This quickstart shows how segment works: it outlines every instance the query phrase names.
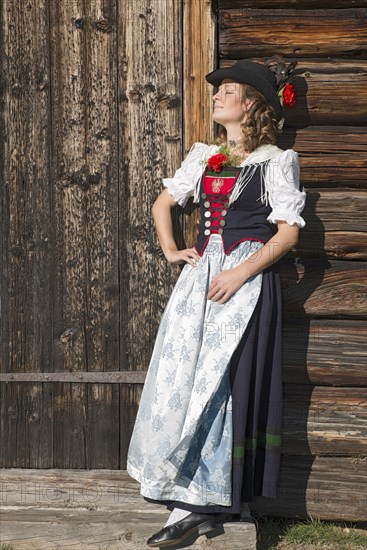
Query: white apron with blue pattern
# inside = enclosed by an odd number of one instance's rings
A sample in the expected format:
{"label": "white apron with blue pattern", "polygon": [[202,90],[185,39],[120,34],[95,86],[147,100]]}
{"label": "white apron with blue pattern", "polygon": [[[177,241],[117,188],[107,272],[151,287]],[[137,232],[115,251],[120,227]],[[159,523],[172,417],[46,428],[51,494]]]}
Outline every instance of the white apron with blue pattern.
{"label": "white apron with blue pattern", "polygon": [[263,246],[263,242],[247,240],[240,243],[228,255],[224,254],[221,235],[211,234],[208,244],[196,267],[186,264],[182,270],[162,316],[143,390],[128,453],[127,468],[129,475],[141,483],[141,495],[158,500],[173,500],[198,505],[217,505],[230,506],[232,502],[232,404],[229,375],[229,361],[247,326],[259,297],[262,284],[262,272],[250,277],[223,305],[209,300],[207,296],[212,278],[223,270],[232,268],[243,262]]}

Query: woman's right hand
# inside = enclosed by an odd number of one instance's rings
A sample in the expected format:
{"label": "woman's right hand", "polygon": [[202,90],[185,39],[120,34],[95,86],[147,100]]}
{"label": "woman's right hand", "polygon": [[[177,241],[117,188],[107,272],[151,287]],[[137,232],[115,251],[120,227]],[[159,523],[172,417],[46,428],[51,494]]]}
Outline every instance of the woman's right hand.
{"label": "woman's right hand", "polygon": [[186,262],[190,264],[191,266],[196,267],[197,263],[200,259],[200,255],[197,252],[195,248],[189,248],[181,250],[170,250],[165,253],[165,256],[168,262],[174,264],[181,264]]}

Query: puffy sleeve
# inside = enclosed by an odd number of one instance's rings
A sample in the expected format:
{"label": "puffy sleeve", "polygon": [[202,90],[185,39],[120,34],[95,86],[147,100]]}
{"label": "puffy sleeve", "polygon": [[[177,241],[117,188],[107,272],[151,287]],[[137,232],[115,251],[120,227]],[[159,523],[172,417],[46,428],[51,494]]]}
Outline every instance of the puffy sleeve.
{"label": "puffy sleeve", "polygon": [[272,211],[266,219],[275,225],[277,221],[285,221],[290,225],[297,224],[301,229],[307,224],[301,214],[305,206],[306,198],[306,190],[300,183],[300,167],[298,153],[291,149],[287,149],[279,155],[272,159],[271,164],[269,194],[269,201]]}
{"label": "puffy sleeve", "polygon": [[184,207],[186,204],[189,197],[193,196],[197,180],[200,178],[204,170],[204,165],[200,164],[200,160],[203,159],[207,151],[208,147],[205,143],[195,142],[181,164],[180,168],[178,168],[172,178],[163,178],[163,184],[172,197],[180,206]]}

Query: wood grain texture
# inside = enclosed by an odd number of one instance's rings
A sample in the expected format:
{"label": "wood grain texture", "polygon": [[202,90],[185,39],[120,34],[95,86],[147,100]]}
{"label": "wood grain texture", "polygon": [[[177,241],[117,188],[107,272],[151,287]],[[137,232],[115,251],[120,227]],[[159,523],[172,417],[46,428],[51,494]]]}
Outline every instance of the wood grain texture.
{"label": "wood grain texture", "polygon": [[329,319],[315,319],[297,320],[292,318],[284,322],[283,335],[283,352],[282,356],[283,370],[283,379],[286,384],[301,384],[347,386],[363,387],[367,385],[367,370],[365,366],[367,362],[367,320]]}
{"label": "wood grain texture", "polygon": [[221,58],[235,58],[273,55],[275,48],[285,56],[312,57],[344,57],[348,56],[358,59],[364,59],[367,45],[365,33],[365,28],[367,15],[364,8],[302,10],[304,9],[270,9],[266,10],[254,8],[254,3],[251,8],[228,9],[219,11],[219,50]]}
{"label": "wood grain texture", "polygon": [[[364,161],[366,160],[367,142],[367,136],[366,127],[361,126],[339,125],[315,125],[305,126],[290,125],[286,123],[283,129],[283,133],[278,137],[278,144],[281,149],[293,148],[300,153],[301,159],[310,156],[317,156],[317,160],[328,154],[335,164],[338,160],[340,156],[344,162],[338,162],[338,172],[342,171],[339,181],[343,178],[347,181],[349,186],[353,185],[357,185],[358,178],[354,175],[354,157],[362,156]],[[365,170],[365,166],[358,179],[366,185]],[[338,182],[334,178],[331,183],[333,186]],[[351,155],[353,155],[353,163],[350,162]],[[330,174],[327,174],[326,180],[328,180]],[[307,183],[312,184],[312,180]],[[344,145],[341,149],[341,143]]]}
{"label": "wood grain texture", "polygon": [[[47,1],[43,0],[24,9],[23,5],[6,0],[1,4],[1,68],[2,82],[0,94],[1,113],[0,176],[0,310],[0,371],[35,372],[44,369],[50,369],[53,359],[54,340],[53,321],[53,257],[54,239],[53,186],[51,179],[49,140],[52,121],[50,95],[50,61],[45,53],[48,49],[48,12]],[[38,437],[37,423],[27,422],[23,415],[12,438],[13,445],[9,450],[19,465],[26,467],[32,463],[40,467],[48,463],[47,458],[52,452],[52,433],[46,425],[43,439],[45,456],[41,456],[37,441]],[[22,388],[8,388],[22,410],[35,407],[44,418],[51,404],[50,398],[35,387],[26,385]],[[7,432],[9,426],[4,426],[0,418],[1,426]]]}
{"label": "wood grain texture", "polygon": [[[216,35],[217,31],[217,23],[215,11],[215,3],[210,0],[203,0],[196,2],[189,0],[183,0],[183,41],[184,45],[182,65],[183,71],[183,131],[185,154],[191,148],[192,144],[198,141],[209,143],[214,137],[214,126],[211,116],[213,105],[213,87],[205,80],[205,75],[215,69],[217,62]],[[200,210],[190,200],[188,205],[185,209],[182,221],[182,233],[183,239],[182,248],[190,247],[195,243]]]}
{"label": "wood grain texture", "polygon": [[[120,97],[119,122],[121,134],[120,163],[122,168],[120,192],[120,208],[119,231],[121,248],[120,281],[122,291],[120,301],[120,336],[121,367],[128,370],[147,369],[155,335],[167,298],[180,271],[179,266],[169,266],[161,251],[151,215],[151,208],[159,193],[164,189],[161,178],[172,176],[181,162],[182,146],[181,126],[182,108],[181,89],[182,85],[181,64],[182,38],[180,34],[181,14],[180,2],[176,0],[168,3],[151,2],[147,0],[135,2],[122,2],[119,10],[117,24],[120,29],[118,55],[122,62],[119,86]],[[178,220],[176,216],[174,225],[177,231]]]}
{"label": "wood grain texture", "polygon": [[[330,8],[330,0],[257,0],[256,5],[256,9],[272,9],[279,8],[283,9],[286,7],[306,10],[307,9],[326,9]],[[248,8],[254,7],[254,0],[218,0],[218,8],[221,9]],[[332,4],[332,9],[353,8],[362,8],[367,6],[367,0],[335,0]]]}
{"label": "wood grain texture", "polygon": [[[106,4],[101,0],[89,3],[78,0],[74,2],[50,3],[50,50],[52,97],[52,178],[54,182],[54,266],[54,324],[55,328],[54,367],[56,371],[73,370],[77,364],[81,371],[104,371],[109,364],[119,362],[119,295],[118,234],[116,230],[119,214],[118,209],[119,179],[117,157],[117,103],[116,88],[117,76],[115,3]],[[104,451],[97,441],[114,425],[119,403],[114,397],[112,388],[104,385],[92,387],[59,383],[54,388],[53,418],[58,428],[51,465],[60,467],[82,465],[103,466],[103,452],[109,454],[111,462],[117,466],[117,454],[113,455],[113,438],[106,440],[107,447]],[[101,415],[100,424],[93,421],[97,410]]]}
{"label": "wood grain texture", "polygon": [[282,458],[278,488],[278,498],[273,500],[263,497],[257,497],[250,505],[251,510],[259,514],[265,514],[278,517],[284,517],[303,518],[311,516],[329,520],[366,521],[366,509],[365,476],[367,461],[367,457],[312,457],[290,456]]}
{"label": "wood grain texture", "polygon": [[367,396],[364,388],[354,388],[342,387],[338,388],[287,383],[284,387],[284,405],[282,439],[282,451],[284,455],[325,456],[366,456],[367,418]]}
{"label": "wood grain texture", "polygon": [[[5,533],[2,539],[4,543],[10,540],[17,550],[28,550],[33,547],[39,550],[52,550],[59,548],[61,543],[66,549],[77,548],[81,550],[110,550],[114,549],[129,550],[141,550],[150,548],[146,545],[147,539],[162,528],[169,516],[166,509],[162,514],[157,514],[146,508],[141,514],[135,511],[136,501],[130,510],[111,514],[110,509],[104,512],[87,509],[64,509],[57,511],[46,509],[18,509],[6,510],[2,512],[2,527]],[[210,533],[198,537],[193,536],[185,541],[185,547],[189,547],[195,550],[222,550],[226,549],[237,550],[256,550],[256,528],[253,521],[228,521],[223,524],[219,524],[216,529]]]}
{"label": "wood grain texture", "polygon": [[281,276],[282,292],[285,297],[284,304],[284,320],[294,319],[299,320],[308,318],[327,317],[331,319],[366,319],[366,296],[365,292],[367,272],[365,262],[354,262],[331,260],[322,257],[304,258],[295,262],[290,258],[284,258],[280,260],[281,266]]}

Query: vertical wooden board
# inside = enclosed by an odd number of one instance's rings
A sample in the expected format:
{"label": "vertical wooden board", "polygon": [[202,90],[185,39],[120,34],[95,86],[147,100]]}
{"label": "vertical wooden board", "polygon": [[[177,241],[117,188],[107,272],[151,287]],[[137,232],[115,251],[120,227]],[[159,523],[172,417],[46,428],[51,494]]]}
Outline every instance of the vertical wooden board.
{"label": "vertical wooden board", "polygon": [[[103,0],[95,0],[86,5],[86,41],[88,65],[88,89],[84,92],[87,96],[88,100],[85,118],[87,124],[86,145],[86,164],[88,168],[89,186],[86,194],[87,206],[86,232],[87,238],[88,272],[86,283],[88,315],[86,324],[87,371],[119,370],[118,344],[119,336],[119,302],[118,249],[119,237],[117,229],[119,212],[118,191],[118,170],[117,145],[118,133],[117,110],[117,79],[118,71],[117,48],[116,0],[106,4]],[[105,384],[87,384],[87,406],[86,463],[88,468],[109,468],[118,467],[119,455],[118,439],[119,435],[118,413],[119,409],[119,391],[117,386]]]}
{"label": "vertical wooden board", "polygon": [[[215,11],[215,3],[211,0],[202,0],[195,2],[188,0],[183,0],[183,40],[184,44],[183,51],[183,119],[184,149],[185,155],[195,141],[211,142],[214,136],[214,124],[212,120],[213,86],[206,81],[205,74],[215,69],[217,64],[216,45],[217,22]],[[194,211],[187,209],[188,216],[185,216],[185,239],[187,246],[191,246],[196,242],[199,218],[199,210],[197,207]]]}
{"label": "vertical wooden board", "polygon": [[216,33],[217,21],[214,11],[215,3],[211,0],[202,0],[195,2],[188,0],[183,0],[183,38],[184,42],[183,75],[184,121],[183,127],[185,151],[187,152],[193,143],[197,141],[206,141],[214,138],[214,125],[212,120],[213,86],[206,81],[205,75],[216,68],[217,59],[216,52]]}
{"label": "vertical wooden board", "polygon": [[[33,372],[49,370],[52,356],[52,261],[53,245],[51,228],[53,224],[52,211],[52,190],[49,179],[50,91],[48,45],[48,1],[42,0],[25,5],[6,0],[0,6],[1,16],[2,85],[1,89],[2,129],[0,173],[0,243],[1,278],[0,282],[1,324],[0,368],[2,372]],[[40,454],[39,449],[50,450],[52,439],[51,426],[36,421],[20,426],[20,415],[16,422],[16,435],[7,433],[11,438],[6,443],[9,456],[4,458],[5,462],[20,461],[23,465],[38,467],[50,467],[49,453]],[[13,388],[4,388],[6,402],[15,402],[18,410],[33,409],[42,416],[46,415],[50,405],[49,397],[41,391],[39,386],[18,384]]]}
{"label": "vertical wooden board", "polygon": [[161,252],[150,209],[158,195],[163,190],[162,177],[171,177],[180,163],[181,147],[181,60],[180,1],[154,2],[147,0],[126,0],[119,4],[118,22],[119,32],[119,126],[120,130],[119,157],[121,166],[119,235],[121,302],[121,366],[128,370],[145,370],[148,366],[160,317],[174,283],[180,271],[178,266],[169,266]]}
{"label": "vertical wooden board", "polygon": [[[120,241],[119,245],[121,330],[120,351],[122,369],[130,370],[144,370],[148,368],[160,319],[170,293],[180,272],[179,266],[169,265],[161,251],[151,212],[152,205],[163,189],[162,178],[172,176],[180,164],[182,156],[181,129],[182,105],[181,96],[182,74],[181,0],[154,2],[149,0],[125,0],[119,3],[118,17],[119,39],[118,49],[119,69],[119,161],[121,168],[119,195],[120,212],[119,225]],[[128,385],[121,385],[121,409],[120,468],[125,467],[127,450],[133,422],[130,413],[136,411],[136,392],[131,392]],[[178,224],[178,213],[174,213],[175,229]]]}
{"label": "vertical wooden board", "polygon": [[[86,39],[86,14],[83,0],[50,3],[50,43],[52,105],[51,178],[54,200],[54,211],[53,236],[55,260],[54,265],[54,341],[53,366],[55,371],[70,370],[88,370],[88,329],[90,314],[89,291],[91,283],[90,274],[88,223],[88,189],[91,182],[86,156],[88,145],[88,65]],[[54,387],[54,410],[55,430],[53,466],[62,468],[75,467],[86,467],[86,450],[83,430],[87,400],[86,385],[56,383]]]}

